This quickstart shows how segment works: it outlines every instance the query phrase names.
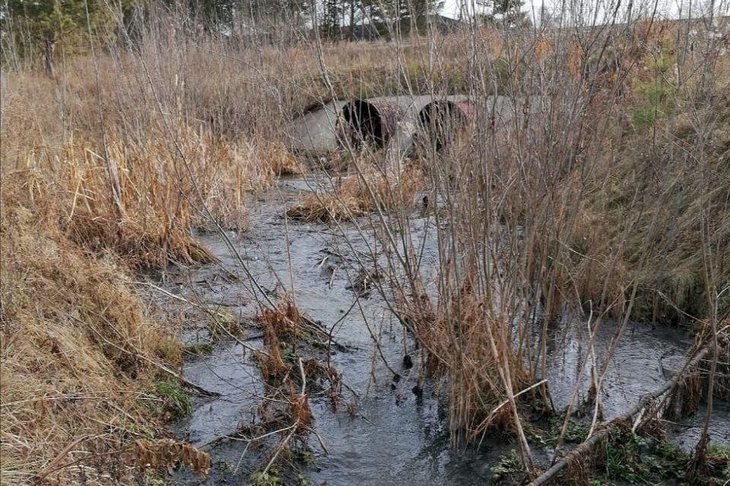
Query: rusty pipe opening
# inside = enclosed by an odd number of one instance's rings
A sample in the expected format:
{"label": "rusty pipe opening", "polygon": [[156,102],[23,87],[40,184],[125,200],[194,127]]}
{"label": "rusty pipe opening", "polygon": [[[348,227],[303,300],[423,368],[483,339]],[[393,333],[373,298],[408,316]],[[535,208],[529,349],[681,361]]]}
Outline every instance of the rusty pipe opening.
{"label": "rusty pipe opening", "polygon": [[468,100],[456,102],[447,100],[436,100],[429,103],[419,112],[417,121],[419,133],[419,139],[423,138],[432,147],[437,151],[441,151],[453,142],[457,133],[464,128],[473,116],[473,106]]}
{"label": "rusty pipe opening", "polygon": [[395,103],[382,100],[374,100],[368,101],[356,99],[347,103],[342,110],[343,117],[351,143],[357,148],[367,145],[377,148],[383,148],[395,134],[399,109]]}

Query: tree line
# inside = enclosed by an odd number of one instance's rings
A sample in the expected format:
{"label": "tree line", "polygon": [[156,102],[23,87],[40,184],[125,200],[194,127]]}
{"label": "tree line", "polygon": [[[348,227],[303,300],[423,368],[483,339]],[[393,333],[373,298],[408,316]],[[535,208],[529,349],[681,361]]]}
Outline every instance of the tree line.
{"label": "tree line", "polygon": [[[441,11],[445,0],[6,0],[0,6],[0,39],[2,43],[2,62],[7,63],[11,59],[42,59],[45,70],[49,75],[53,74],[57,46],[62,46],[65,53],[87,50],[90,39],[103,45],[137,38],[144,22],[166,12],[176,13],[196,29],[227,36],[253,36],[262,37],[285,30],[300,38],[318,34],[325,39],[352,40],[365,37],[385,37],[425,32],[429,17]],[[483,20],[492,21],[501,16],[513,22],[522,4],[521,0],[478,0],[489,13],[482,16]]]}

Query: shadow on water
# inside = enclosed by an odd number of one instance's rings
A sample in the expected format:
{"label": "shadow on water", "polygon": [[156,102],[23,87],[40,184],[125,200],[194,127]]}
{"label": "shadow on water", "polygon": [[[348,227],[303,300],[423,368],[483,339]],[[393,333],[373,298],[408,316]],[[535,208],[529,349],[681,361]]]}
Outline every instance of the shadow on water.
{"label": "shadow on water", "polygon": [[[486,484],[490,469],[504,452],[514,447],[509,438],[486,438],[479,451],[451,452],[444,404],[430,384],[419,399],[411,391],[418,374],[418,366],[407,370],[402,367],[404,348],[402,330],[376,292],[358,299],[351,285],[372,242],[372,229],[361,232],[346,224],[339,231],[322,224],[286,222],[282,216],[301,192],[311,191],[310,181],[287,179],[253,206],[251,231],[232,240],[258,283],[273,295],[283,289],[292,290],[297,308],[329,329],[336,323],[332,336],[346,347],[332,352],[332,363],[342,374],[344,383],[359,396],[347,392],[337,411],[333,411],[326,393],[310,393],[315,428],[327,450],[312,436],[308,441],[313,454],[305,474],[311,484],[460,484]],[[223,340],[214,345],[210,354],[188,360],[183,371],[188,379],[222,395],[218,398],[197,400],[191,417],[174,425],[174,433],[211,453],[215,465],[206,484],[243,484],[266,453],[239,439],[229,439],[240,427],[256,423],[257,407],[265,393],[260,373],[251,359],[251,351],[234,342]],[[603,392],[606,419],[615,417],[645,394],[659,388],[682,363],[691,340],[673,330],[654,329],[640,324],[630,324],[610,366]],[[201,234],[199,239],[220,258],[220,263],[181,271],[167,283],[170,290],[229,313],[241,322],[251,322],[258,308],[246,290],[247,280],[234,257],[218,235]],[[587,354],[587,339],[578,326],[566,326],[555,333],[550,347],[548,380],[555,405],[559,408],[568,405],[576,380],[581,380],[580,397],[586,394],[588,383],[587,372],[580,376],[579,365]],[[728,443],[728,410],[726,404],[715,412],[720,425],[712,439]],[[616,326],[605,324],[595,344],[598,355],[608,347]],[[182,335],[187,345],[210,339],[206,329],[189,329]],[[692,445],[697,424],[687,422],[673,436]],[[438,259],[435,238],[426,235],[425,261],[436,266]],[[263,347],[259,330],[251,325],[245,342],[250,349]],[[378,336],[381,350],[390,367],[403,377],[396,383],[377,352],[372,335]],[[181,471],[174,481],[180,484],[198,484],[200,479]],[[429,230],[423,219],[413,218],[414,232],[422,235]],[[357,403],[355,409],[347,410],[349,401]]]}

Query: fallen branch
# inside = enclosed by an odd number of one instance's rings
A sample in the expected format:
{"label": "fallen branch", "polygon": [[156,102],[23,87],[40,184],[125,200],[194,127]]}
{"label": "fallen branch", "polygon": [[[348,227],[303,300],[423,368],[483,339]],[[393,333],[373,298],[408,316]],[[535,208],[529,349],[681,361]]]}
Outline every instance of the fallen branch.
{"label": "fallen branch", "polygon": [[660,389],[641,398],[637,404],[625,413],[616,418],[597,427],[595,433],[557,462],[540,476],[530,483],[530,486],[540,486],[549,482],[571,463],[585,454],[589,452],[619,424],[624,422],[645,409],[646,402],[660,397],[676,386],[687,371],[693,368],[707,355],[710,350],[710,346],[708,345],[701,349],[697,355],[691,360],[687,362],[683,368],[669,381]]}
{"label": "fallen branch", "polygon": [[[477,427],[474,434],[476,436],[477,433],[481,430],[479,429],[486,430],[486,428],[491,422],[499,410],[500,410],[509,403],[509,399],[506,399],[491,411],[487,418],[482,421]],[[544,379],[522,390],[514,395],[514,399],[529,391],[543,384],[547,383],[548,379]],[[482,440],[480,440],[479,446],[481,446],[484,435],[482,433]]]}

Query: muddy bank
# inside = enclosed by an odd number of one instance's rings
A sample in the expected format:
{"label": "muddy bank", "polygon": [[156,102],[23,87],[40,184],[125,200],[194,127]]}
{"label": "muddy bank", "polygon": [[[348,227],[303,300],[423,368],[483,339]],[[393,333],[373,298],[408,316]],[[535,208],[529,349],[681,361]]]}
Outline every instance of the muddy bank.
{"label": "muddy bank", "polygon": [[[488,436],[479,450],[452,453],[441,384],[426,383],[422,395],[412,393],[419,373],[418,360],[411,369],[403,365],[404,354],[415,355],[413,345],[378,293],[361,287],[362,268],[373,269],[374,228],[366,217],[338,227],[286,220],[283,216],[301,193],[311,191],[319,184],[329,185],[328,179],[286,179],[255,203],[250,233],[229,236],[256,281],[270,299],[289,293],[300,311],[323,325],[338,344],[331,353],[331,364],[341,372],[345,386],[336,411],[326,392],[312,391],[310,398],[318,438],[309,437],[309,451],[294,460],[312,484],[484,484],[501,454],[516,446],[509,437]],[[211,453],[215,463],[208,484],[245,481],[266,456],[266,446],[261,450],[244,438],[257,435],[240,433],[258,423],[257,411],[265,392],[260,372],[251,359],[252,351],[262,347],[261,331],[252,323],[259,305],[251,296],[252,284],[233,253],[218,235],[202,234],[198,238],[220,258],[219,263],[177,272],[166,282],[167,289],[224,314],[244,327],[238,343],[228,339],[216,340],[207,325],[185,331],[183,338],[188,346],[209,346],[209,352],[188,360],[184,371],[188,379],[222,395],[215,399],[197,399],[192,416],[174,426],[177,434]],[[603,390],[604,417],[609,420],[629,408],[641,396],[659,388],[683,362],[692,340],[676,331],[630,323],[609,367]],[[548,349],[548,378],[555,407],[561,409],[569,403],[577,381],[579,401],[586,396],[589,383],[587,367],[581,375],[580,366],[588,353],[585,324],[566,321],[551,334]],[[424,272],[431,272],[439,262],[434,230],[425,218],[414,215],[411,221],[413,233],[424,238]],[[730,418],[726,404],[715,411],[712,440],[727,444]],[[699,414],[671,432],[678,442],[694,445]],[[609,322],[598,332],[595,347],[599,360],[608,348],[617,326]],[[183,473],[174,480],[196,484],[200,480]],[[545,462],[551,455],[549,448],[536,453]],[[325,360],[325,351],[309,350]],[[274,446],[270,437],[259,442]]]}

